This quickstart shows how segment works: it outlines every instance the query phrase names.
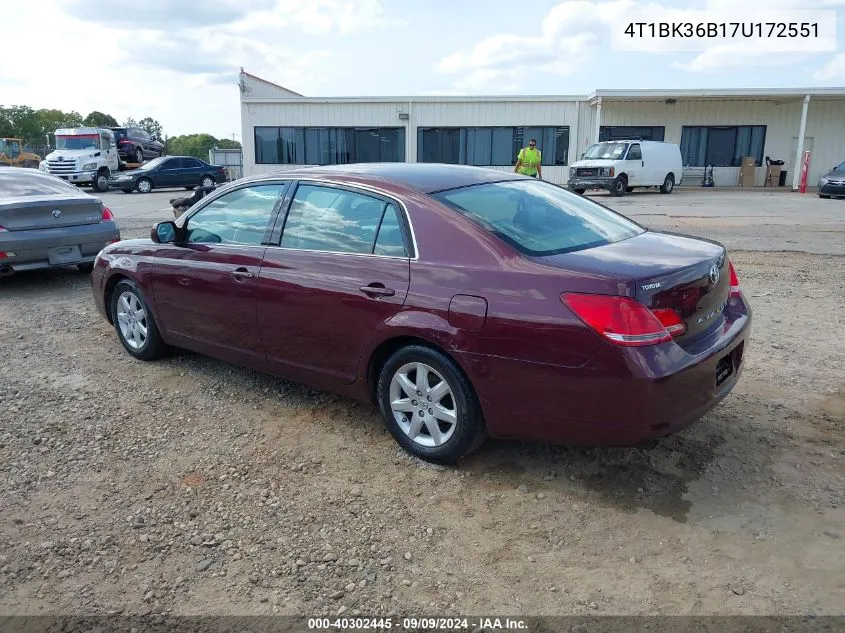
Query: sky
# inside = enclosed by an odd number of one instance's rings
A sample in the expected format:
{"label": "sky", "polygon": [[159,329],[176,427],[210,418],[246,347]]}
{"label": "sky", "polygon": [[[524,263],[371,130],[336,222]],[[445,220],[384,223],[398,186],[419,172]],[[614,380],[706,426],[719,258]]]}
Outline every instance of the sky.
{"label": "sky", "polygon": [[[154,117],[169,136],[203,132],[240,140],[239,68],[307,96],[587,94],[596,89],[693,89],[845,87],[845,0],[568,0],[120,0],[3,0],[3,51],[0,57],[0,106],[21,105],[86,113],[97,109],[118,119]],[[823,38],[811,40],[702,41],[697,50],[678,50],[666,41],[641,39],[627,51],[610,34],[630,11],[647,10],[649,15],[676,20],[704,16],[725,20],[739,3],[748,19],[810,21],[810,10],[836,11],[822,23]]]}

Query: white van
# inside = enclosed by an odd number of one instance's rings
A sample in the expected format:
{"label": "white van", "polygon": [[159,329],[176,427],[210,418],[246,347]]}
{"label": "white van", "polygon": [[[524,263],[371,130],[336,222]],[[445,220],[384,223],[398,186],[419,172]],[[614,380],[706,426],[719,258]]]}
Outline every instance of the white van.
{"label": "white van", "polygon": [[658,187],[662,193],[671,193],[676,185],[680,184],[682,177],[682,160],[679,145],[659,141],[641,140],[615,140],[596,143],[586,150],[579,160],[572,165],[569,172],[568,188],[582,195],[588,189],[605,189],[615,196],[621,196],[635,188]]}

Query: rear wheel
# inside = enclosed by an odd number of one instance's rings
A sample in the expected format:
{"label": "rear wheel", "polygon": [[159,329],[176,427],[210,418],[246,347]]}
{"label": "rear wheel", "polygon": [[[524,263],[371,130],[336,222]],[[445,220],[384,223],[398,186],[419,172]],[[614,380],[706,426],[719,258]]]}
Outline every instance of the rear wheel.
{"label": "rear wheel", "polygon": [[425,460],[440,463],[453,463],[478,448],[487,437],[481,411],[474,390],[454,361],[440,351],[421,345],[412,345],[400,349],[389,358],[380,372],[376,391],[378,403],[389,432],[406,451]]}
{"label": "rear wheel", "polygon": [[623,175],[616,178],[611,187],[610,192],[612,196],[618,197],[622,196],[626,193],[627,189],[627,178]]}
{"label": "rear wheel", "polygon": [[133,281],[125,279],[117,283],[111,295],[111,314],[119,339],[126,350],[133,356],[141,360],[153,360],[165,354],[166,347],[158,332],[157,325],[141,290]]}
{"label": "rear wheel", "polygon": [[145,178],[141,178],[137,183],[136,188],[141,193],[148,193],[153,189],[152,183],[149,179]]}
{"label": "rear wheel", "polygon": [[136,148],[134,155],[134,156],[136,163],[143,163],[144,161],[143,150],[140,148]]}
{"label": "rear wheel", "polygon": [[585,193],[586,189],[582,188],[577,188],[573,189],[574,192],[580,195],[582,195]]}
{"label": "rear wheel", "polygon": [[201,186],[204,187],[213,187],[215,184],[215,179],[210,176],[204,176],[201,182]]}
{"label": "rear wheel", "polygon": [[660,187],[660,193],[667,194],[672,192],[674,188],[674,178],[671,174],[667,174],[663,183]]}

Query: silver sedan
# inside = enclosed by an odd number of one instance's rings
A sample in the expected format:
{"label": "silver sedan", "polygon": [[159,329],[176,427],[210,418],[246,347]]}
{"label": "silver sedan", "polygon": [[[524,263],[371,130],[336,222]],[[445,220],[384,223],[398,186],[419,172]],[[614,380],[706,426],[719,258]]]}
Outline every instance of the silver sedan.
{"label": "silver sedan", "polygon": [[0,167],[0,277],[22,271],[72,265],[89,272],[97,255],[106,245],[120,240],[119,227],[112,213],[101,200],[54,176],[31,169],[15,167]]}

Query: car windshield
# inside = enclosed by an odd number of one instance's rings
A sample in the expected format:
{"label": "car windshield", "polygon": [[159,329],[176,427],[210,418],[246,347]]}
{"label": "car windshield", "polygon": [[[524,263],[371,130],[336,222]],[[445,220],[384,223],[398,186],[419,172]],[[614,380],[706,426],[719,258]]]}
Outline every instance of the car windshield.
{"label": "car windshield", "polygon": [[160,165],[168,157],[158,157],[152,160],[151,160],[138,168],[144,170],[149,170],[154,169]]}
{"label": "car windshield", "polygon": [[122,139],[127,137],[127,130],[122,128],[117,128],[112,130],[114,134],[116,139]]}
{"label": "car windshield", "polygon": [[625,153],[628,143],[598,143],[591,146],[583,155],[583,159],[606,159],[611,160],[620,159]]}
{"label": "car windshield", "polygon": [[101,149],[99,135],[94,134],[90,135],[56,135],[56,149],[61,150],[76,150]]}
{"label": "car windshield", "polygon": [[435,193],[433,197],[461,213],[524,254],[535,256],[552,255],[590,248],[624,240],[646,232],[643,228],[628,219],[585,198],[543,181],[525,180],[476,185]]}

